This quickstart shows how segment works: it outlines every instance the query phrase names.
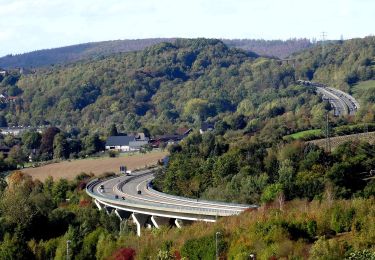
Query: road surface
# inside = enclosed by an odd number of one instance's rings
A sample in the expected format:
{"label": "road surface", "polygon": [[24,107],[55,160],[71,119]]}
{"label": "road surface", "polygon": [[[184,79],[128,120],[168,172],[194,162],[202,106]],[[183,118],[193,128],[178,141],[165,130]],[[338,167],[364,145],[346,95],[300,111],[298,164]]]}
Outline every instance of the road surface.
{"label": "road surface", "polygon": [[312,82],[310,81],[298,80],[297,83],[307,86],[312,86],[316,88],[317,93],[322,95],[323,99],[328,101],[331,105],[335,116],[348,115],[354,115],[360,107],[359,102],[355,98],[348,94],[340,90],[326,86],[326,85],[319,83]]}
{"label": "road surface", "polygon": [[225,216],[236,215],[249,208],[255,208],[258,206],[252,205],[246,205],[209,201],[193,199],[182,197],[174,196],[159,192],[151,188],[150,182],[153,178],[154,170],[143,170],[132,174],[131,176],[123,176],[101,181],[96,181],[89,185],[88,194],[97,199],[100,203],[102,200],[109,205],[119,205],[123,204],[127,206],[132,206],[132,208],[138,208],[144,211],[150,209],[167,212],[178,212],[184,214],[188,214],[218,216]]}

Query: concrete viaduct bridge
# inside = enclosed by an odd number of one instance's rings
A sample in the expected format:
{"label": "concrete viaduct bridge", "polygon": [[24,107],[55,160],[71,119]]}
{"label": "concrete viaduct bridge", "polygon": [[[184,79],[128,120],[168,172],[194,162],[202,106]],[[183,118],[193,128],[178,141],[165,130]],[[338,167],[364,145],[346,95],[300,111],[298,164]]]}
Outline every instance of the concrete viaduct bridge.
{"label": "concrete viaduct bridge", "polygon": [[141,236],[141,228],[146,227],[154,227],[158,228],[163,225],[171,225],[179,227],[190,222],[195,221],[215,222],[218,217],[237,215],[247,209],[257,208],[257,205],[244,205],[228,203],[199,200],[170,195],[156,191],[152,187],[151,182],[154,177],[154,169],[134,172],[129,176],[123,176],[106,179],[96,179],[89,182],[86,188],[88,195],[92,197],[99,210],[106,210],[108,213],[114,211],[117,216],[121,219],[130,219],[137,225],[137,235]]}

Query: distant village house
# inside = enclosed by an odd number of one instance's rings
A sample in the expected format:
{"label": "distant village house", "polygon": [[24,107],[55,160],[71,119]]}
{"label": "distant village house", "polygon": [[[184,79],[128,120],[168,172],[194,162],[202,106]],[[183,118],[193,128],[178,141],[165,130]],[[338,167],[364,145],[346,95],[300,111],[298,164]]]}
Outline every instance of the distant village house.
{"label": "distant village house", "polygon": [[105,145],[105,149],[108,150],[114,150],[122,152],[139,151],[141,148],[149,143],[149,138],[148,138],[142,133],[138,133],[134,135],[124,136],[112,136],[108,137],[108,138]]}

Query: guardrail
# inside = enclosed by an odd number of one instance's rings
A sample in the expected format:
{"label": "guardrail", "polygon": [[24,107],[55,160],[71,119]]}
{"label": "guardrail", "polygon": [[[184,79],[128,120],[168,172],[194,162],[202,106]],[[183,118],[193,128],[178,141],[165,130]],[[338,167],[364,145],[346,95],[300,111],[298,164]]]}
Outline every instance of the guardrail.
{"label": "guardrail", "polygon": [[[101,182],[109,180],[113,178],[108,178],[104,179],[95,179],[89,182],[86,187],[86,192],[92,197],[96,199],[100,202],[105,202],[108,204],[113,205],[113,207],[119,207],[123,206],[133,208],[133,209],[137,208],[145,210],[164,211],[177,213],[184,214],[202,215],[213,216],[223,216],[238,215],[246,209],[246,207],[242,210],[227,209],[227,210],[214,209],[204,208],[194,208],[187,206],[181,206],[171,205],[152,203],[126,198],[123,201],[122,198],[116,198],[116,195],[109,197],[110,195],[105,196],[95,193],[94,188]],[[131,180],[138,177],[138,179],[141,175],[136,176],[133,176],[129,178],[120,184],[124,185]],[[248,208],[253,208],[257,206],[251,206]],[[149,172],[142,175],[149,174]]]}
{"label": "guardrail", "polygon": [[254,205],[240,204],[232,203],[228,203],[216,201],[211,201],[199,199],[193,199],[179,196],[168,194],[155,190],[152,185],[152,181],[151,181],[147,184],[147,188],[150,192],[166,198],[169,198],[177,200],[194,202],[198,202],[202,204],[210,204],[210,205],[214,204],[219,206],[234,207],[240,207],[244,209],[252,208],[256,208],[259,206]]}

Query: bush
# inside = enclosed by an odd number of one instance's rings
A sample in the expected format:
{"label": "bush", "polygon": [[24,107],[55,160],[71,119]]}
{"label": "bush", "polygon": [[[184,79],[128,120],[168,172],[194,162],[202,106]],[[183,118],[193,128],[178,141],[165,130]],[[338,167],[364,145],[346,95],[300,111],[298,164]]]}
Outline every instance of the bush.
{"label": "bush", "polygon": [[331,229],[335,231],[336,233],[347,232],[351,230],[352,222],[355,214],[355,210],[353,208],[347,209],[345,209],[340,206],[336,206],[333,210],[332,214],[331,223]]}
{"label": "bush", "polygon": [[121,248],[114,252],[114,253],[111,257],[112,259],[119,260],[133,260],[135,257],[136,253],[134,249],[130,248]]}
{"label": "bush", "polygon": [[118,157],[119,153],[118,151],[110,150],[108,152],[109,157],[113,158]]}
{"label": "bush", "polygon": [[[212,234],[214,235],[204,237],[197,239],[193,239],[186,241],[181,250],[181,256],[186,257],[190,259],[215,259],[216,255],[216,247],[215,234]],[[221,236],[218,239],[218,252],[224,252],[226,245]]]}

